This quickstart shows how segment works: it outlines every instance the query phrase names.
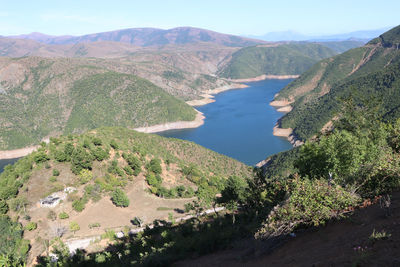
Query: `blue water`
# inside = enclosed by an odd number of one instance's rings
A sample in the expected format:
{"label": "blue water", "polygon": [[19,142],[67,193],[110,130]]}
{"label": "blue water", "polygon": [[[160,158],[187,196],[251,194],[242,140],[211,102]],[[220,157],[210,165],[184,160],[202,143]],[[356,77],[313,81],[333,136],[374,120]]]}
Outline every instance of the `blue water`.
{"label": "blue water", "polygon": [[[271,155],[291,148],[291,144],[284,138],[276,137],[272,135],[272,130],[276,122],[282,115],[269,105],[276,93],[278,92],[292,80],[266,80],[246,84],[250,87],[243,89],[226,91],[215,96],[216,102],[197,107],[199,111],[203,112],[206,117],[204,125],[198,128],[193,129],[173,130],[157,133],[162,136],[179,138],[192,141],[203,146],[241,161],[249,165],[253,165]],[[5,160],[0,160],[0,173],[2,172],[5,165],[15,163],[19,159],[7,159]]]}
{"label": "blue water", "polygon": [[4,168],[6,165],[16,163],[14,162],[18,161],[19,158],[16,158],[12,159],[6,159],[0,160],[0,173],[2,173],[4,169]]}
{"label": "blue water", "polygon": [[194,129],[173,130],[157,133],[165,137],[173,137],[192,141],[203,146],[241,161],[249,165],[253,165],[273,154],[289,149],[293,146],[284,138],[276,137],[271,133],[276,122],[282,115],[269,105],[269,102],[273,100],[274,95],[277,93],[292,80],[265,80],[263,81],[248,83],[249,88],[228,91],[215,95],[216,102],[197,107],[199,111],[203,112],[206,117],[204,125]]}

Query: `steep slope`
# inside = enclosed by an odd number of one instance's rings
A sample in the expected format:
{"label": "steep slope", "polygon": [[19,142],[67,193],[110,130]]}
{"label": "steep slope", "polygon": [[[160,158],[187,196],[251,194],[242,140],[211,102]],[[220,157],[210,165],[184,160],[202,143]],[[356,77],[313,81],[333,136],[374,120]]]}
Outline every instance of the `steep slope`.
{"label": "steep slope", "polygon": [[123,126],[131,128],[173,121],[189,121],[195,118],[195,111],[181,100],[175,98],[148,81],[131,74],[127,74],[111,71],[103,67],[92,65],[87,61],[67,59],[60,60],[37,58],[22,58],[20,59],[2,59],[0,70],[1,89],[0,102],[1,107],[0,140],[0,149],[13,149],[37,143],[43,138],[53,135],[63,133],[79,132],[101,126]]}
{"label": "steep slope", "polygon": [[[293,237],[288,237],[285,242],[272,251],[262,251],[260,244],[246,240],[236,244],[232,248],[195,259],[188,259],[172,265],[178,267],[193,266],[297,266],[396,266],[399,262],[398,257],[400,250],[397,244],[400,240],[400,232],[397,225],[400,215],[396,213],[389,217],[385,216],[385,211],[376,203],[372,206],[359,210],[347,220],[332,222],[325,226],[315,229],[311,229],[298,233]],[[400,193],[396,192],[392,198],[392,210],[398,210],[400,206]],[[248,255],[255,250],[257,255]]]}
{"label": "steep slope", "polygon": [[166,30],[153,28],[136,28],[112,31],[108,32],[89,34],[81,36],[50,36],[34,33],[27,35],[11,36],[12,38],[23,39],[29,39],[50,44],[72,44],[103,41],[110,41],[127,43],[139,46],[161,46],[169,44],[189,44],[205,42],[227,46],[241,47],[264,43],[264,41],[232,35],[224,34],[202,29],[190,27],[180,27]]}
{"label": "steep slope", "polygon": [[304,72],[316,62],[324,58],[332,56],[336,53],[327,47],[318,44],[308,43],[292,43],[286,44],[279,43],[271,45],[262,45],[243,48],[233,54],[231,60],[218,72],[223,77],[235,79],[256,77],[264,74],[271,75],[297,75]]}
{"label": "steep slope", "polygon": [[396,117],[398,106],[400,100],[398,94],[399,74],[400,53],[399,46],[400,26],[391,30],[370,42],[363,47],[353,49],[334,57],[319,62],[293,82],[283,89],[274,100],[292,103],[293,110],[284,116],[279,123],[282,128],[292,128],[294,136],[303,140],[312,136],[317,132],[340,111],[341,99],[351,96],[355,97],[355,104],[359,104],[364,99],[376,97],[383,102],[380,116],[390,119]]}

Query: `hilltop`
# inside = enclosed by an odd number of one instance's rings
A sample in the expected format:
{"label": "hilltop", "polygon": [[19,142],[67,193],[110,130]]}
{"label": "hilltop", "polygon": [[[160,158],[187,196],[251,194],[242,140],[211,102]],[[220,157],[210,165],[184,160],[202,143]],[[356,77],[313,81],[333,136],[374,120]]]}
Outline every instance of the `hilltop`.
{"label": "hilltop", "polygon": [[212,31],[198,28],[188,27],[180,27],[166,30],[153,28],[135,28],[90,34],[79,36],[51,36],[38,33],[33,33],[25,35],[11,36],[11,38],[20,39],[27,39],[49,44],[73,44],[106,41],[121,42],[131,44],[137,46],[162,46],[170,44],[180,44],[209,43],[235,47],[241,47],[264,43],[265,41],[226,34],[219,33]]}

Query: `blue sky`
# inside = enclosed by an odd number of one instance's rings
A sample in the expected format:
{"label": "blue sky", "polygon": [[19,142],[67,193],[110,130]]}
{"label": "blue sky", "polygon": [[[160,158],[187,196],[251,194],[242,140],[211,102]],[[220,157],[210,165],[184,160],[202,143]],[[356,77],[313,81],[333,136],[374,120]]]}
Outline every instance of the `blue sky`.
{"label": "blue sky", "polygon": [[0,0],[0,35],[6,35],[23,34],[33,32],[40,32],[53,35],[77,35],[128,28],[145,27],[153,27],[166,29],[181,26],[190,26],[203,28],[225,33],[245,35],[261,35],[268,32],[277,31],[293,30],[308,35],[323,35],[362,30],[376,29],[400,24],[400,0],[383,0],[377,1],[361,0],[305,0],[293,1],[277,0],[273,1],[265,0],[145,0],[138,1],[134,0],[129,1],[117,0],[108,1],[100,0],[63,1],[53,0]]}

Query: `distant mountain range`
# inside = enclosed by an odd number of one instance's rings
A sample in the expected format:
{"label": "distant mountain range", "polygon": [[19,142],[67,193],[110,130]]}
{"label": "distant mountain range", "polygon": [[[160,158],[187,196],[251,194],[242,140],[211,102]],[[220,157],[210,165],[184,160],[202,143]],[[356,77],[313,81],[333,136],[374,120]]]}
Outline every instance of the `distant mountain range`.
{"label": "distant mountain range", "polygon": [[316,36],[306,35],[293,31],[270,32],[264,35],[259,36],[251,35],[246,37],[258,39],[266,41],[314,41],[318,42],[329,41],[339,41],[350,40],[363,41],[365,43],[388,30],[393,27],[387,27],[373,30],[367,30],[357,31],[346,33],[341,34],[329,35]]}
{"label": "distant mountain range", "polygon": [[227,46],[238,47],[242,47],[265,43],[265,41],[232,35],[219,33],[213,31],[190,27],[180,27],[166,30],[154,28],[135,28],[90,34],[79,36],[53,36],[40,33],[34,33],[22,35],[11,36],[7,36],[8,38],[21,39],[28,39],[47,44],[69,44],[86,43],[102,41],[110,41],[126,43],[136,46],[140,46],[144,47],[149,46],[159,46],[171,44],[184,44],[207,43],[212,43]]}

